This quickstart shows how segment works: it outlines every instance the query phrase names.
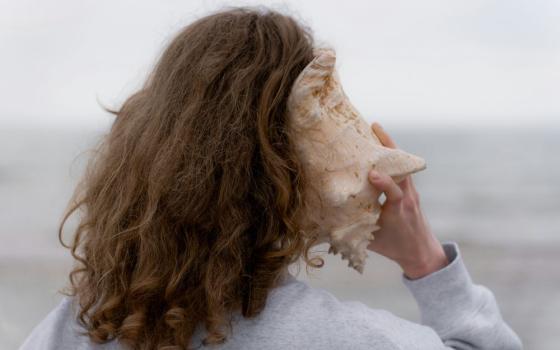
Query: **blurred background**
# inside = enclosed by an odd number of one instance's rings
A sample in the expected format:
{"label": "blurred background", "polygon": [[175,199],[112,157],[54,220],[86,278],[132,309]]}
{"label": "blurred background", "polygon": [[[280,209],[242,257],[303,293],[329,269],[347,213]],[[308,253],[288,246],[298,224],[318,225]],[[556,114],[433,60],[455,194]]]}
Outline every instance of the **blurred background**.
{"label": "blurred background", "polygon": [[[72,263],[69,253],[58,244],[57,227],[88,157],[88,152],[108,129],[113,118],[100,109],[98,102],[115,109],[140,86],[168,40],[176,31],[193,20],[225,5],[266,5],[294,16],[312,28],[318,43],[332,45],[337,50],[337,67],[347,94],[368,121],[379,121],[403,149],[426,158],[428,169],[414,176],[427,218],[439,239],[458,241],[473,279],[494,291],[506,322],[520,335],[527,349],[557,350],[560,339],[560,157],[560,1],[477,0],[461,1],[432,0],[418,1],[317,1],[140,1],[0,0],[0,268],[0,349],[14,349],[62,298],[57,291],[65,285]],[[326,288],[343,300],[359,300],[375,308],[387,309],[398,315],[418,322],[417,306],[401,283],[398,267],[371,252],[363,276],[349,270],[338,257],[326,256],[326,267],[308,274],[302,269],[298,277],[317,287]]]}

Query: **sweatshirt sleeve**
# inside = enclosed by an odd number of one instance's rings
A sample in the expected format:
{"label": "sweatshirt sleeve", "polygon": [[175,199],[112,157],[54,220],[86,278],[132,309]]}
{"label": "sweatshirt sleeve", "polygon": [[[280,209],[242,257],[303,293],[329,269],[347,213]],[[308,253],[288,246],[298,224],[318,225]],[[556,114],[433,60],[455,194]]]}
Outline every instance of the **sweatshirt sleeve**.
{"label": "sweatshirt sleeve", "polygon": [[446,348],[453,349],[494,349],[513,350],[522,349],[522,344],[519,338],[503,320],[492,292],[483,286],[474,284],[464,264],[457,243],[444,243],[442,245],[450,263],[442,269],[419,279],[412,280],[403,275],[403,282],[412,294],[419,307],[422,324],[433,329],[441,339]]}

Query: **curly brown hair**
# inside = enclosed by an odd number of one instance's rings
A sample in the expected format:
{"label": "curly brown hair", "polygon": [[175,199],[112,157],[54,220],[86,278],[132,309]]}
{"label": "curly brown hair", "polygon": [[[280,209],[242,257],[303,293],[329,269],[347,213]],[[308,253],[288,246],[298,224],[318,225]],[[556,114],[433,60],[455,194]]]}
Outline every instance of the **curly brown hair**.
{"label": "curly brown hair", "polygon": [[[231,323],[227,314],[238,310],[246,317],[256,316],[264,307],[268,293],[288,266],[302,257],[308,265],[322,266],[322,259],[314,260],[307,253],[315,240],[297,227],[295,216],[304,204],[301,196],[305,178],[295,154],[287,124],[286,100],[297,76],[313,58],[313,39],[310,30],[291,17],[265,8],[226,8],[197,20],[180,31],[167,46],[141,89],[130,96],[117,111],[107,110],[116,116],[110,131],[103,137],[73,197],[59,228],[59,239],[77,261],[69,277],[70,283],[65,293],[79,300],[78,320],[93,342],[101,343],[116,339],[135,349],[188,349],[197,325],[204,325],[207,332],[203,344],[223,343]],[[65,245],[62,235],[65,222],[77,211],[80,219],[71,244]]]}

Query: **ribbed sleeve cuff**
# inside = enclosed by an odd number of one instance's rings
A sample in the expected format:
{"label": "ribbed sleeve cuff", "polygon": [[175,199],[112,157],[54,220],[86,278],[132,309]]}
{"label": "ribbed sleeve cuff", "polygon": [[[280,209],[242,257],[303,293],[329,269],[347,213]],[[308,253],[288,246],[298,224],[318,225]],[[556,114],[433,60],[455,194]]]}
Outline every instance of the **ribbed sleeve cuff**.
{"label": "ribbed sleeve cuff", "polygon": [[453,242],[442,243],[442,246],[450,262],[447,266],[441,269],[421,278],[413,280],[407,278],[403,273],[402,278],[403,282],[412,294],[419,306],[422,323],[430,326],[439,332],[442,332],[450,326],[449,321],[453,319],[453,315],[457,315],[466,310],[471,310],[476,300],[477,289],[475,289],[470,276],[464,264],[457,244]]}

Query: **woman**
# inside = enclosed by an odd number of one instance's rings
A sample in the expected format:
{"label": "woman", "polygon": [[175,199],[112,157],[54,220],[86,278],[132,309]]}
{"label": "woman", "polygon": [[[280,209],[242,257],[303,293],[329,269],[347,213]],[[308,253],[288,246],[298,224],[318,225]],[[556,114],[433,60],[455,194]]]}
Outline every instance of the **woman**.
{"label": "woman", "polygon": [[[288,16],[264,9],[237,8],[212,14],[189,25],[172,40],[141,90],[132,95],[115,114],[116,120],[91,163],[60,228],[71,214],[79,210],[82,214],[70,249],[79,265],[71,272],[69,294],[34,330],[21,348],[28,349],[183,349],[192,348],[253,349],[521,349],[520,340],[502,320],[491,291],[472,283],[455,243],[441,245],[429,230],[420,210],[418,196],[410,176],[397,185],[388,175],[370,173],[370,183],[386,194],[376,238],[370,249],[397,262],[403,269],[403,281],[417,299],[424,325],[415,324],[356,302],[341,302],[324,290],[311,288],[288,273],[288,266],[302,257],[311,267],[322,265],[307,254],[314,241],[298,228],[293,219],[302,205],[302,189],[308,181],[295,155],[286,121],[286,101],[295,78],[313,58],[313,39],[309,31]],[[377,125],[371,126],[386,146],[395,147],[392,139]]]}

